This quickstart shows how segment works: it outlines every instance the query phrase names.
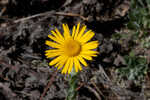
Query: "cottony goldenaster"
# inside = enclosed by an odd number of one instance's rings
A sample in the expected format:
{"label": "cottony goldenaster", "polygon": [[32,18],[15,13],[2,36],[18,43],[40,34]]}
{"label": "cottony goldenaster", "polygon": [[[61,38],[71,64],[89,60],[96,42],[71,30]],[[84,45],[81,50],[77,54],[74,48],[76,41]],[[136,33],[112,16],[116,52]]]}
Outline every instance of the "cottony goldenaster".
{"label": "cottony goldenaster", "polygon": [[74,25],[71,33],[67,24],[63,24],[63,29],[64,31],[62,35],[59,30],[56,28],[50,32],[53,34],[47,36],[50,38],[50,42],[49,40],[46,40],[45,44],[51,47],[52,47],[52,49],[46,50],[45,53],[46,57],[49,58],[53,58],[53,59],[49,64],[50,66],[54,66],[57,67],[58,71],[60,69],[62,69],[61,73],[68,74],[72,71],[73,68],[73,66],[76,72],[80,71],[78,70],[82,70],[82,65],[85,66],[87,66],[88,65],[86,61],[87,60],[92,60],[92,56],[93,57],[97,56],[98,52],[95,50],[98,46],[98,41],[90,41],[93,37],[96,34],[91,30],[86,31],[86,25],[82,25],[81,29],[80,27],[80,23],[79,24],[78,22],[77,27]]}

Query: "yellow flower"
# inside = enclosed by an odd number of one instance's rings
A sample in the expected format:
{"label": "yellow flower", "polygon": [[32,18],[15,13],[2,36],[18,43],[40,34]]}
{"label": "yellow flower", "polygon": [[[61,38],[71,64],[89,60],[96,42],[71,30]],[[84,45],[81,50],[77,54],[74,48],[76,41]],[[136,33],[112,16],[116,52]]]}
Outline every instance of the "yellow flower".
{"label": "yellow flower", "polygon": [[86,27],[84,24],[80,29],[80,23],[78,23],[77,27],[75,26],[73,26],[72,33],[71,35],[70,32],[69,28],[67,24],[62,24],[63,28],[64,31],[63,36],[56,27],[55,30],[53,30],[51,31],[52,35],[48,35],[48,37],[54,41],[50,41],[46,40],[45,44],[53,48],[45,51],[45,54],[47,58],[55,58],[48,64],[51,66],[55,65],[53,66],[57,67],[58,70],[62,68],[62,69],[61,73],[70,74],[70,71],[71,73],[73,66],[76,72],[77,72],[80,70],[82,70],[82,65],[87,66],[87,64],[85,60],[92,60],[92,56],[93,57],[97,56],[98,52],[93,49],[96,49],[98,46],[98,41],[90,41],[91,39],[95,34],[94,32],[90,30],[86,32],[85,33]]}

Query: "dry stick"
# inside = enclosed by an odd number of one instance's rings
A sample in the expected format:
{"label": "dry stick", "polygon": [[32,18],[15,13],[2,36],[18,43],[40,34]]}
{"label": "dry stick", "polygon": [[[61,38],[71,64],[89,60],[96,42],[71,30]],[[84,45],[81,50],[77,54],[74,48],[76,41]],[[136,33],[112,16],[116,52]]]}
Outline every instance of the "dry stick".
{"label": "dry stick", "polygon": [[50,87],[54,80],[57,73],[57,70],[56,70],[50,79],[48,83],[48,84],[44,90],[44,91],[41,96],[40,99],[41,100],[43,100],[43,98],[45,95],[47,91]]}
{"label": "dry stick", "polygon": [[38,14],[27,17],[15,20],[15,21],[12,22],[17,23],[19,22],[28,20],[34,18],[42,16],[45,16],[51,14],[59,15],[66,16],[79,17],[84,20],[86,21],[89,19],[85,17],[80,15],[80,14],[69,13],[59,12],[55,12],[49,11],[47,12]]}
{"label": "dry stick", "polygon": [[78,17],[79,17],[85,21],[88,21],[88,18],[85,17],[80,15],[81,14],[70,13],[58,12],[54,13],[57,15],[69,16]]}
{"label": "dry stick", "polygon": [[92,92],[94,93],[98,100],[103,100],[101,98],[95,89],[94,89],[89,86],[84,86],[87,88]]}
{"label": "dry stick", "polygon": [[43,16],[54,13],[55,12],[50,11],[49,12],[41,13],[37,14],[27,17],[19,19],[18,19],[12,22],[16,23],[28,20],[34,18],[38,17]]}
{"label": "dry stick", "polygon": [[76,88],[76,92],[77,91],[84,85],[86,84],[82,83],[81,83],[79,87]]}
{"label": "dry stick", "polygon": [[6,10],[6,7],[5,7],[1,10],[0,15],[1,17]]}
{"label": "dry stick", "polygon": [[91,82],[92,84],[99,93],[104,97],[105,97],[103,94],[97,86],[92,80]]}

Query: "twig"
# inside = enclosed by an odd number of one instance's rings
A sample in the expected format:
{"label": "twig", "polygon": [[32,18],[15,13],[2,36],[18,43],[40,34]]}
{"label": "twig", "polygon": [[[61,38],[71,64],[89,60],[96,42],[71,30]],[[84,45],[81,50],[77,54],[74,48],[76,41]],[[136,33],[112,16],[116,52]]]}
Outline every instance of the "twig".
{"label": "twig", "polygon": [[47,91],[50,87],[54,80],[57,73],[57,70],[56,70],[50,79],[48,83],[48,84],[44,90],[44,91],[41,96],[40,99],[41,100],[43,100],[43,98],[45,95]]}
{"label": "twig", "polygon": [[1,17],[6,10],[6,7],[5,7],[1,10],[0,15]]}
{"label": "twig", "polygon": [[54,13],[57,15],[69,16],[78,17],[79,17],[85,21],[88,21],[88,18],[85,17],[80,15],[81,14],[70,13],[58,12]]}
{"label": "twig", "polygon": [[91,82],[92,84],[99,93],[104,97],[105,97],[101,91],[99,89],[96,84],[92,81]]}
{"label": "twig", "polygon": [[84,84],[85,83],[81,83],[79,87],[76,88],[76,91],[78,91]]}
{"label": "twig", "polygon": [[28,20],[34,18],[47,15],[54,13],[55,12],[49,11],[48,12],[36,14],[31,16],[19,19],[18,19],[12,22],[16,23]]}
{"label": "twig", "polygon": [[80,15],[81,14],[70,13],[58,12],[48,11],[48,12],[36,14],[31,16],[19,19],[18,19],[12,22],[16,23],[28,20],[34,18],[42,16],[53,15],[51,14],[56,15],[66,16],[79,17],[85,21],[86,21],[89,19],[85,17]]}
{"label": "twig", "polygon": [[94,93],[98,100],[102,100],[100,96],[99,95],[96,90],[95,90],[89,86],[84,86],[87,88],[92,92]]}

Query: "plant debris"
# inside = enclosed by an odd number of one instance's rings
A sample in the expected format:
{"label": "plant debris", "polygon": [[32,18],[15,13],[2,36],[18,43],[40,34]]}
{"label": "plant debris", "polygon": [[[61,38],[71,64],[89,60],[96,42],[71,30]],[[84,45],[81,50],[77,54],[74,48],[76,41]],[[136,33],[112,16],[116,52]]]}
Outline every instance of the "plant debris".
{"label": "plant debris", "polygon": [[[98,40],[100,44],[98,50],[100,53],[98,57],[94,58],[94,62],[88,62],[90,67],[87,68],[78,74],[78,85],[77,89],[78,93],[76,99],[79,100],[144,100],[148,98],[150,78],[149,69],[150,57],[149,53],[150,49],[149,40],[149,27],[150,25],[148,20],[150,3],[148,0],[139,2],[135,2],[135,0],[65,0],[1,0],[0,3],[0,70],[0,100],[39,100],[41,97],[44,100],[62,100],[66,99],[67,92],[69,81],[68,83],[67,77],[57,72],[55,77],[52,83],[48,83],[53,76],[56,70],[54,67],[48,66],[49,59],[45,59],[44,52],[46,50],[45,41],[48,39],[47,36],[56,26],[60,31],[62,23],[67,23],[71,29],[73,25],[77,24],[79,22],[86,25],[88,29],[92,29],[96,34],[93,40]],[[140,65],[140,69],[136,67]],[[132,56],[131,52],[135,53]],[[136,19],[133,18],[137,15]],[[136,10],[133,9],[135,6]]]}

